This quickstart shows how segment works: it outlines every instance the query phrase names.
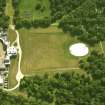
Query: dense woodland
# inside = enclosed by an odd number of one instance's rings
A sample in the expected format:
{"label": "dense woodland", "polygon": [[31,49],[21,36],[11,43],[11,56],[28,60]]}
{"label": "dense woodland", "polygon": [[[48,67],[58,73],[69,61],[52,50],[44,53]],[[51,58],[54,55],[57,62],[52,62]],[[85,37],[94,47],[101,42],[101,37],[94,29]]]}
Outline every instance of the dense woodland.
{"label": "dense woodland", "polygon": [[50,6],[51,10],[51,14],[52,18],[54,21],[60,19],[64,16],[70,13],[84,3],[86,0],[65,0],[67,1],[63,0],[49,0],[51,5]]}
{"label": "dense woodland", "polygon": [[21,92],[26,92],[29,99],[33,97],[35,100],[45,102],[49,104],[47,105],[53,105],[51,104],[58,105],[105,105],[105,66],[105,57],[101,54],[99,54],[94,51],[93,51],[91,55],[84,61],[80,61],[80,67],[86,70],[87,74],[85,75],[81,75],[71,72],[73,73],[57,73],[52,77],[48,76],[47,74],[42,77],[42,76],[25,77],[21,82],[20,89]]}
{"label": "dense woodland", "polygon": [[3,12],[5,12],[6,0],[0,0],[0,27],[5,28],[9,27],[8,26],[8,23],[9,17],[5,16],[5,13]]}
{"label": "dense woodland", "polygon": [[35,100],[32,98],[28,99],[20,95],[15,94],[11,93],[3,92],[5,91],[0,90],[0,105],[48,105],[42,102],[39,102]]}
{"label": "dense woodland", "polygon": [[72,35],[74,35],[78,37],[81,41],[86,42],[91,45],[95,45],[93,44],[100,42],[98,41],[102,41],[105,40],[105,0],[85,0],[87,1],[83,3],[77,8],[73,11],[64,16],[61,20],[60,23],[59,27],[63,29],[64,32],[68,32]]}

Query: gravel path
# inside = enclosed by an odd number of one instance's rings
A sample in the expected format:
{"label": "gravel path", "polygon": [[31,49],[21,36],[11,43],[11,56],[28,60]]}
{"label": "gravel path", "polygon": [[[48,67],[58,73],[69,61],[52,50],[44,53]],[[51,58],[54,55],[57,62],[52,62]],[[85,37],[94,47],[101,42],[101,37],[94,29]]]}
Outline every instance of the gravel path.
{"label": "gravel path", "polygon": [[17,82],[18,82],[16,86],[10,89],[3,89],[7,91],[12,91],[18,88],[20,84],[21,79],[24,77],[24,76],[21,71],[21,64],[22,52],[20,44],[19,36],[19,32],[17,31],[13,25],[10,25],[10,28],[15,31],[17,36],[15,42],[17,43],[17,47],[19,56],[18,67],[18,69],[16,77]]}

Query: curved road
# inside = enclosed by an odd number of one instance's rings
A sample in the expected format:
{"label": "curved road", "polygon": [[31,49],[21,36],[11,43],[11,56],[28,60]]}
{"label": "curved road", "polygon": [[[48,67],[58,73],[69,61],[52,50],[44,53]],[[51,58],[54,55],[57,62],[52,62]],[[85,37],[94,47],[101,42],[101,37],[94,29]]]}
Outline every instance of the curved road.
{"label": "curved road", "polygon": [[17,82],[18,82],[16,86],[10,89],[4,89],[2,90],[8,91],[12,91],[18,88],[20,84],[21,79],[24,77],[24,76],[21,71],[21,64],[22,52],[20,44],[19,36],[19,32],[16,30],[14,25],[10,25],[10,28],[15,31],[17,36],[15,42],[17,43],[17,47],[19,56],[18,67],[18,69],[16,77]]}

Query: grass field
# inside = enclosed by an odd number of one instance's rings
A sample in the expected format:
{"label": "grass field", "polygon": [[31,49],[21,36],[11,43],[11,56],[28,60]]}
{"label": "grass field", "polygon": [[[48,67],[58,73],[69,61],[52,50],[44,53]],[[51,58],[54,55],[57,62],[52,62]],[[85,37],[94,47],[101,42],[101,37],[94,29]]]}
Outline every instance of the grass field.
{"label": "grass field", "polygon": [[8,29],[8,38],[11,44],[16,40],[16,35],[15,31],[14,31],[10,29]]}
{"label": "grass field", "polygon": [[9,83],[8,81],[9,88],[12,88],[17,84],[16,77],[18,66],[18,57],[16,58],[11,60],[11,64],[9,70],[9,78],[8,76],[9,80],[8,78]]}
{"label": "grass field", "polygon": [[6,0],[7,4],[6,5],[5,14],[10,17],[9,24],[13,24],[12,23],[14,12],[14,10],[12,6],[12,0]]}
{"label": "grass field", "polygon": [[[21,18],[30,20],[31,18],[31,20],[35,19],[39,18],[38,19],[46,17],[50,17],[50,13],[49,4],[50,6],[49,0],[20,0],[19,7],[19,12],[20,14],[19,15]],[[43,13],[40,8],[40,10],[37,10],[35,9],[37,4],[41,4],[41,8],[45,8],[44,9]]]}
{"label": "grass field", "polygon": [[[37,74],[40,75],[46,73],[52,75],[57,72],[71,72],[73,71],[80,74],[85,74],[87,73],[83,70],[79,69],[77,70],[73,69],[73,70],[69,68],[77,68],[79,67],[78,60],[79,62],[79,58],[72,56],[69,52],[69,46],[77,42],[81,42],[76,39],[77,38],[72,37],[69,35],[62,32],[63,31],[55,27],[51,26],[51,27],[44,29],[38,28],[40,29],[33,29],[33,28],[28,30],[26,29],[21,29],[19,30],[20,36],[20,40],[23,53],[22,57],[21,68],[22,72],[27,76],[29,75],[33,75]],[[15,78],[17,71],[17,64],[18,58],[13,60],[10,68],[9,79],[9,88],[13,87],[17,82],[16,82]],[[101,52],[101,49],[99,44],[98,44],[93,47],[89,47],[90,52],[94,50],[97,50]],[[9,39],[13,40],[11,35],[12,38]]]}
{"label": "grass field", "polygon": [[31,74],[35,72],[42,71],[40,72],[45,72],[45,70],[52,70],[58,68],[69,68],[78,67],[78,61],[79,59],[70,55],[69,50],[69,46],[76,42],[78,42],[76,38],[73,38],[69,36],[70,35],[64,33],[59,29],[58,29],[55,27],[50,27],[46,29],[32,29],[28,30],[24,29],[19,30],[20,34],[20,38],[23,54],[22,58],[22,62],[21,66],[22,68],[22,72],[25,74]]}

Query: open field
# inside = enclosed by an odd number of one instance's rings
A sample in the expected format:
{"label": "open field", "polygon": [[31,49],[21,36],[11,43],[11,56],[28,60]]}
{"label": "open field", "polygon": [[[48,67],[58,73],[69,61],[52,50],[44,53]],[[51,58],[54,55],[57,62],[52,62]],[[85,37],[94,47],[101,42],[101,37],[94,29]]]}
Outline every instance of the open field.
{"label": "open field", "polygon": [[5,13],[7,16],[13,16],[14,12],[14,10],[12,6],[12,0],[7,0],[6,6]]}
{"label": "open field", "polygon": [[11,43],[12,44],[16,39],[16,35],[15,31],[14,31],[10,29],[8,29],[8,38]]}
{"label": "open field", "polygon": [[23,53],[22,60],[22,65],[21,63],[22,71],[25,74],[31,74],[38,71],[44,72],[47,68],[47,70],[49,69],[50,70],[58,68],[77,68],[78,66],[78,61],[79,59],[70,55],[69,50],[68,50],[70,45],[76,42],[78,42],[76,38],[73,38],[69,36],[70,35],[64,33],[59,29],[58,29],[55,27],[50,27],[46,29],[32,29],[28,30],[24,29],[19,30],[20,35],[20,39]]}
{"label": "open field", "polygon": [[9,78],[8,76],[9,80],[8,78],[9,84],[9,88],[12,88],[17,84],[16,77],[18,66],[18,57],[16,58],[11,60],[11,64],[9,70]]}
{"label": "open field", "polygon": [[13,14],[14,16],[14,10],[12,6],[12,0],[7,0],[6,9],[5,10],[5,14],[10,17],[9,23],[12,24]]}
{"label": "open field", "polygon": [[[38,19],[46,17],[49,17],[50,16],[50,12],[49,5],[50,5],[49,0],[20,0],[19,5],[18,9],[19,7],[19,17],[26,19],[29,19],[27,20],[31,19],[31,20],[35,19],[39,18]],[[40,9],[36,10],[36,6],[39,4],[41,4],[40,10],[38,10]]]}

